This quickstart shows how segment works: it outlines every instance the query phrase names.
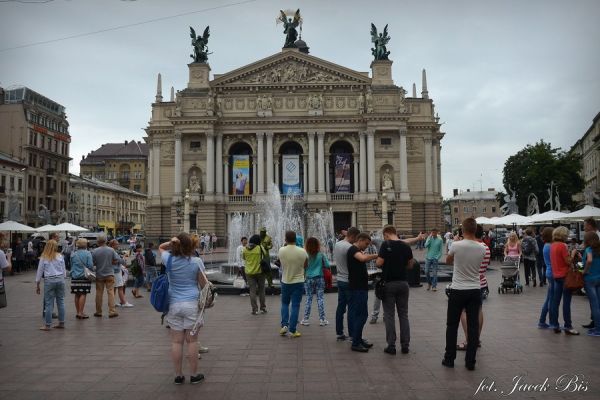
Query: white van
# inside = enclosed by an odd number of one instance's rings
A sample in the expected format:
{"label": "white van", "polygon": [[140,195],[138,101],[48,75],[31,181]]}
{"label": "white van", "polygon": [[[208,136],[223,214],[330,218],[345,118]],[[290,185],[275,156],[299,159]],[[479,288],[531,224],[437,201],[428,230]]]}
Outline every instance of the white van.
{"label": "white van", "polygon": [[83,238],[88,241],[88,245],[90,248],[94,248],[98,247],[98,242],[97,244],[98,237],[102,236],[106,238],[106,234],[103,232],[83,232],[78,235],[78,240],[79,238]]}

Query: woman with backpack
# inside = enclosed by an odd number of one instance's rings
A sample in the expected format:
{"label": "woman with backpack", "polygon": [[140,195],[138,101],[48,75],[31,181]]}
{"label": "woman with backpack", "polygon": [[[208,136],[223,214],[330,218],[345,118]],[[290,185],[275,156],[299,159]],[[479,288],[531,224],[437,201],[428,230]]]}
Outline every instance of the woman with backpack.
{"label": "woman with backpack", "polygon": [[306,240],[305,249],[308,254],[308,263],[305,272],[305,287],[306,299],[304,317],[300,324],[308,327],[310,315],[313,295],[316,294],[319,317],[319,326],[325,326],[329,323],[325,317],[325,310],[324,297],[325,283],[323,269],[330,268],[329,262],[320,249],[320,243],[316,237],[310,237]]}
{"label": "woman with backpack", "polygon": [[171,339],[171,355],[176,375],[174,383],[179,385],[186,381],[182,371],[184,342],[187,350],[187,357],[191,374],[189,383],[196,384],[204,380],[204,375],[197,373],[198,355],[197,337],[190,333],[199,316],[198,301],[200,294],[199,286],[204,287],[209,283],[204,271],[204,266],[201,259],[193,256],[193,244],[190,235],[186,233],[181,233],[168,242],[161,244],[159,248],[162,260],[166,268],[169,284],[168,294],[169,302],[169,308],[166,318],[170,327]]}

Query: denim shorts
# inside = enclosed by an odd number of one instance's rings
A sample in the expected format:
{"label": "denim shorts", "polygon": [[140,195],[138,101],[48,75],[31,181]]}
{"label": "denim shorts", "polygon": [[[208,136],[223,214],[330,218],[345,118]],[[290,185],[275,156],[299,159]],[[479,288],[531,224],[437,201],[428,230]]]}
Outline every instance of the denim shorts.
{"label": "denim shorts", "polygon": [[168,313],[166,317],[168,323],[171,329],[175,331],[179,331],[188,330],[192,328],[196,321],[198,316],[198,303],[194,301],[192,302],[184,302],[174,303],[170,305]]}
{"label": "denim shorts", "polygon": [[144,280],[144,275],[140,275],[134,278],[134,288],[140,288],[144,286],[145,278]]}

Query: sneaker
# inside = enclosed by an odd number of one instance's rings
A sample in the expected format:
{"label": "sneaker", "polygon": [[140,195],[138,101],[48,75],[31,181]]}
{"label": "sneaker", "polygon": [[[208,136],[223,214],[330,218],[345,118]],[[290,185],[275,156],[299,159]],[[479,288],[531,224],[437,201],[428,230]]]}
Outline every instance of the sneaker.
{"label": "sneaker", "polygon": [[351,346],[351,350],[353,351],[365,353],[369,351],[369,348],[366,347],[361,344],[357,346]]}
{"label": "sneaker", "polygon": [[580,333],[576,330],[572,328],[565,328],[564,330],[565,334],[570,335],[579,335]]}
{"label": "sneaker", "polygon": [[183,384],[185,381],[185,377],[183,376],[176,376],[174,380],[174,384],[179,385]]}
{"label": "sneaker", "polygon": [[344,341],[348,338],[343,334],[341,335],[337,335],[336,340],[339,341]]}
{"label": "sneaker", "polygon": [[373,347],[373,344],[371,343],[367,340],[363,339],[361,343],[364,347],[369,348],[369,349]]}
{"label": "sneaker", "polygon": [[93,313],[94,317],[98,317],[101,318],[102,316],[102,314],[98,313],[94,313],[94,315]]}
{"label": "sneaker", "polygon": [[251,314],[254,315],[258,315],[258,312],[256,311],[252,311]]}
{"label": "sneaker", "polygon": [[302,320],[301,320],[300,324],[304,326],[309,326],[310,324],[308,320],[304,319]]}
{"label": "sneaker", "polygon": [[249,296],[249,293],[240,293],[241,298],[242,297],[246,297]]}
{"label": "sneaker", "polygon": [[396,347],[394,346],[386,346],[388,347],[384,348],[384,353],[386,353],[392,355],[396,355]]}
{"label": "sneaker", "polygon": [[437,287],[434,287],[433,286],[432,291],[436,292],[434,291],[437,291]]}
{"label": "sneaker", "polygon": [[128,302],[119,306],[126,308],[134,307],[134,305],[130,303],[129,304]]}
{"label": "sneaker", "polygon": [[261,309],[260,312],[262,314],[267,314],[267,310],[265,309]]}
{"label": "sneaker", "polygon": [[550,328],[550,325],[544,322],[539,322],[541,323],[538,323],[537,327],[540,329],[546,329]]}
{"label": "sneaker", "polygon": [[378,319],[377,317],[371,317],[370,321],[368,322],[371,324],[376,324]]}
{"label": "sneaker", "polygon": [[288,327],[286,326],[284,326],[280,329],[279,333],[281,336],[285,336],[288,332]]}
{"label": "sneaker", "polygon": [[119,303],[115,304],[116,307],[121,307],[123,306]]}
{"label": "sneaker", "polygon": [[474,362],[473,364],[470,363],[466,363],[465,366],[467,370],[471,371],[475,370],[475,366]]}
{"label": "sneaker", "polygon": [[199,346],[198,349],[198,353],[203,354],[203,353],[207,353],[209,352],[209,348],[204,346]]}
{"label": "sneaker", "polygon": [[295,331],[295,332],[289,334],[290,338],[297,338],[301,337],[301,333],[299,331]]}
{"label": "sneaker", "polygon": [[197,384],[203,381],[204,379],[204,375],[202,374],[198,374],[194,376],[191,376],[190,379],[190,383],[193,384]]}
{"label": "sneaker", "polygon": [[454,362],[455,361],[444,358],[442,361],[442,365],[449,368],[454,368]]}
{"label": "sneaker", "polygon": [[329,324],[329,321],[324,319],[321,319],[319,323],[320,326],[325,326]]}
{"label": "sneaker", "polygon": [[583,328],[589,329],[593,329],[595,328],[595,324],[594,321],[591,321],[591,322],[585,325],[582,325]]}

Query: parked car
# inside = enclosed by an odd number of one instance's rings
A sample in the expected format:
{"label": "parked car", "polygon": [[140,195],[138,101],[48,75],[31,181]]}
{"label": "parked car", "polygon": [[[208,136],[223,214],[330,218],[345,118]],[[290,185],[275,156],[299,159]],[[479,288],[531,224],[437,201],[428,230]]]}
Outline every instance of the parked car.
{"label": "parked car", "polygon": [[78,235],[78,238],[83,238],[87,240],[88,241],[88,245],[90,248],[94,248],[98,247],[97,241],[99,236],[104,236],[106,235],[102,232],[83,232]]}

